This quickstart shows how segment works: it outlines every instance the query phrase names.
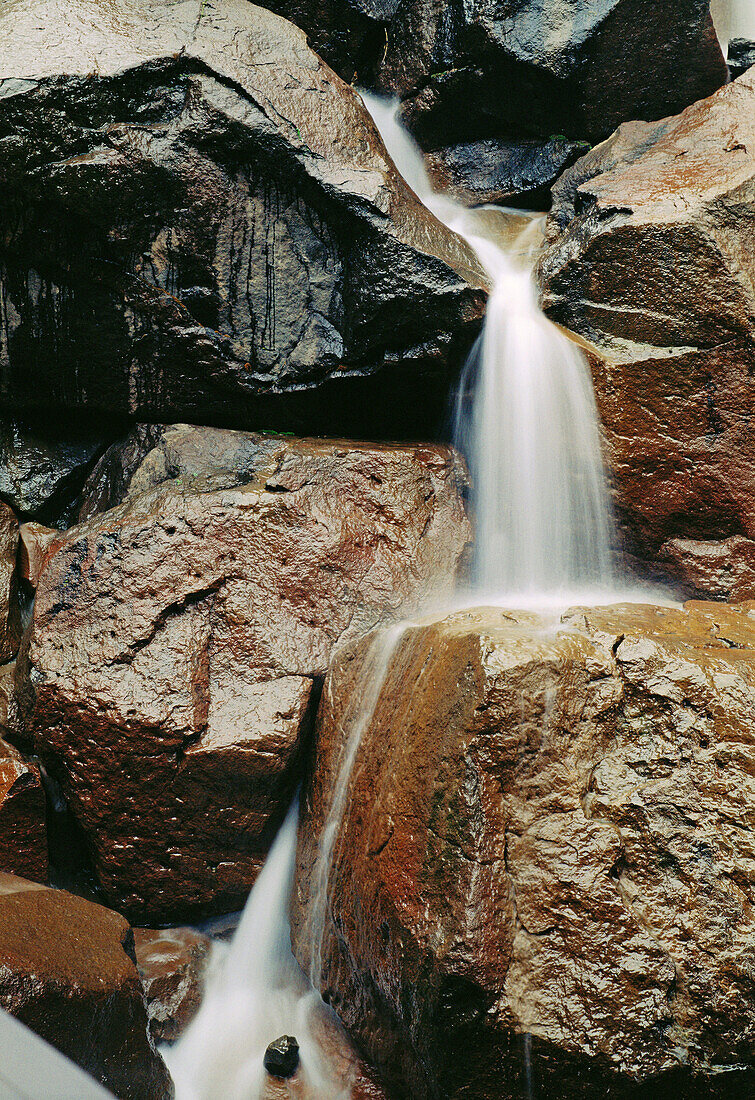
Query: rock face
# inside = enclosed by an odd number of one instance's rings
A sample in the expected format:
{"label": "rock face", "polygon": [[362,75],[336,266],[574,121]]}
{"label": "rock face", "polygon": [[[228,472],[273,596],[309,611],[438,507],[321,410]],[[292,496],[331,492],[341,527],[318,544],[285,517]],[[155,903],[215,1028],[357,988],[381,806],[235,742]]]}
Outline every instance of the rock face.
{"label": "rock face", "polygon": [[103,458],[85,497],[84,512],[125,501],[69,530],[39,578],[33,619],[19,663],[17,734],[32,744],[56,779],[88,841],[96,874],[108,902],[142,923],[161,923],[240,908],[300,777],[303,748],[332,648],[434,591],[450,593],[471,536],[463,502],[464,472],[455,452],[439,446],[359,446],[179,426],[138,432]]}
{"label": "rock face", "polygon": [[[742,597],[755,595],[755,587],[746,582],[755,542],[755,439],[749,425],[755,397],[755,254],[753,248],[755,189],[755,69],[710,98],[661,123],[628,125],[576,164],[557,185],[549,233],[552,242],[541,263],[545,307],[551,316],[591,343],[596,351],[595,386],[619,514],[627,531],[630,551],[645,562],[663,557],[671,576],[680,580],[688,592]],[[682,548],[690,540],[705,546],[706,566],[685,561]]]}
{"label": "rock face", "polygon": [[[46,882],[48,873],[48,856],[45,820],[45,798],[38,767],[27,762],[13,746],[0,739],[0,872],[9,872],[35,881]],[[5,721],[0,713],[0,726]]]}
{"label": "rock face", "polygon": [[428,155],[427,162],[428,170],[436,188],[471,206],[490,203],[533,210],[548,210],[551,204],[551,187],[560,174],[589,149],[586,143],[564,139],[517,141],[489,139],[444,148]]}
{"label": "rock face", "polygon": [[[752,825],[755,802],[755,603],[729,607],[699,602],[683,610],[636,606],[572,610],[550,624],[534,614],[491,609],[460,612],[440,622],[407,628],[394,652],[376,707],[365,723],[345,812],[336,836],[324,938],[322,987],[349,1029],[400,1097],[499,1100],[527,1096],[525,1049],[530,1049],[535,1094],[557,1098],[663,1096],[745,1097],[755,1085],[755,1012]],[[307,925],[313,862],[340,755],[372,673],[364,642],[338,654],[326,682],[318,725],[318,757],[302,816],[293,937],[302,965],[309,966]]]}
{"label": "rock face", "polygon": [[0,502],[0,663],[8,661],[14,657],[17,651],[21,632],[21,617],[16,568],[17,553],[19,538],[19,527],[15,516],[10,508]]}
{"label": "rock face", "polygon": [[239,427],[307,425],[307,430],[419,435],[435,429],[453,376],[476,333],[484,306],[483,277],[469,248],[422,207],[397,174],[360,99],[308,47],[303,32],[244,0],[156,0],[74,0],[62,10],[56,0],[12,0],[0,10],[0,181],[6,198],[0,217],[2,402],[15,409],[58,406],[94,409],[151,420],[184,418]]}
{"label": "rock face", "polygon": [[122,1100],[165,1100],[173,1094],[167,1070],[148,1039],[146,1014],[139,977],[134,961],[133,937],[127,921],[118,914],[63,891],[52,890],[5,873],[0,876],[0,1005],[91,1074]]}
{"label": "rock face", "polygon": [[213,942],[206,936],[190,928],[171,928],[162,930],[134,929],[134,936],[137,966],[146,997],[150,1033],[155,1043],[172,1042],[178,1039],[193,1018],[201,1001],[204,972]]}

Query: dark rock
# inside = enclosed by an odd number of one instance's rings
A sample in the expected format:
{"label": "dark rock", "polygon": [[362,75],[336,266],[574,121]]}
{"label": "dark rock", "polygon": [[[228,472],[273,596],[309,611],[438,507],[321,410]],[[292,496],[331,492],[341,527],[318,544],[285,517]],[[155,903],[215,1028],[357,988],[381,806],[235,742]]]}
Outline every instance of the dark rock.
{"label": "dark rock", "polygon": [[[710,603],[678,609],[636,606],[571,610],[558,622],[528,613],[497,609],[463,610],[439,622],[408,627],[394,651],[375,710],[365,723],[343,818],[337,828],[322,949],[322,988],[359,1046],[387,1079],[388,1093],[420,1100],[510,1100],[527,1095],[524,1044],[529,1043],[533,1094],[558,1100],[653,1097],[746,1097],[755,1087],[755,1014],[752,826],[755,822],[755,603],[729,607]],[[295,949],[306,971],[311,963],[307,930],[315,856],[345,743],[375,670],[366,640],[337,653],[323,691],[313,778],[304,800],[292,918]]]}
{"label": "dark rock", "polygon": [[[37,766],[29,762],[10,744],[0,738],[0,872],[6,872],[39,882],[46,882],[48,877],[48,852],[47,848],[45,796]],[[0,727],[6,723],[2,712],[5,708],[0,703]]]}
{"label": "dark rock", "polygon": [[19,526],[15,516],[10,508],[0,502],[0,663],[7,662],[16,655],[21,633],[21,608],[18,587],[18,578],[16,568],[19,537]]}
{"label": "dark rock", "polygon": [[156,1043],[176,1041],[191,1021],[199,1007],[202,995],[204,974],[213,942],[206,936],[190,928],[173,928],[158,930],[138,928],[134,930],[136,960],[147,1003],[150,1033]]}
{"label": "dark rock", "polygon": [[584,142],[569,141],[565,139],[517,141],[489,139],[444,148],[428,154],[427,165],[434,186],[467,205],[496,204],[534,210],[548,210],[551,203],[551,186],[562,172],[584,154],[588,147]]}
{"label": "dark rock", "polygon": [[87,485],[84,513],[124,500],[66,532],[39,577],[32,623],[19,661],[16,736],[35,746],[87,838],[98,881],[109,903],[144,923],[171,923],[241,907],[300,777],[303,750],[332,648],[434,593],[448,598],[470,541],[470,528],[462,498],[465,482],[462,463],[451,449],[438,446],[358,446],[345,442],[309,441],[179,426],[148,433],[156,442],[140,451],[142,432],[112,450],[98,468],[105,490]]}
{"label": "dark rock", "polygon": [[656,119],[680,110],[723,85],[729,74],[712,24],[707,0],[475,0],[438,5],[429,0],[411,0],[399,7],[387,31],[387,45],[376,76],[380,86],[405,100],[404,117],[424,148],[431,148],[493,136],[532,136],[547,138],[556,133],[593,142],[605,137],[622,122],[633,118]]}
{"label": "dark rock", "polygon": [[755,41],[741,38],[735,38],[729,42],[728,53],[728,64],[733,80],[740,76],[755,64]]}
{"label": "dark rock", "polygon": [[299,1044],[294,1037],[286,1035],[281,1037],[268,1045],[264,1057],[264,1067],[270,1075],[281,1078],[287,1078],[293,1076],[298,1068],[299,1062]]}
{"label": "dark rock", "polygon": [[[755,587],[747,587],[749,545],[755,538],[755,437],[749,427],[755,394],[755,255],[752,249],[755,201],[755,71],[750,72],[712,97],[661,123],[631,123],[568,170],[555,187],[549,246],[541,260],[544,306],[552,318],[578,334],[593,349],[594,381],[616,501],[631,553],[654,568],[665,545],[662,566],[687,594],[755,596]],[[689,543],[725,544],[726,555],[706,554],[706,569],[680,561],[680,552]]]}
{"label": "dark rock", "polygon": [[243,1],[73,0],[62,10],[55,0],[16,0],[0,8],[0,181],[5,197],[0,213],[3,381],[0,396],[7,407],[93,409],[149,420],[181,419],[243,427],[306,425],[309,431],[416,435],[434,430],[452,378],[476,335],[484,306],[484,277],[467,245],[430,215],[394,171],[360,98],[309,50],[303,33],[277,16]]}
{"label": "dark rock", "polygon": [[78,493],[95,459],[118,434],[115,430],[103,431],[102,427],[72,427],[68,424],[54,423],[60,418],[48,416],[25,419],[7,416],[0,421],[0,498],[6,501],[19,516],[57,524],[67,518],[68,508]]}
{"label": "dark rock", "polygon": [[134,959],[133,935],[127,921],[121,915],[63,891],[52,890],[5,873],[0,876],[0,1005],[124,1100],[167,1100],[173,1094],[168,1072],[149,1039],[142,990]]}

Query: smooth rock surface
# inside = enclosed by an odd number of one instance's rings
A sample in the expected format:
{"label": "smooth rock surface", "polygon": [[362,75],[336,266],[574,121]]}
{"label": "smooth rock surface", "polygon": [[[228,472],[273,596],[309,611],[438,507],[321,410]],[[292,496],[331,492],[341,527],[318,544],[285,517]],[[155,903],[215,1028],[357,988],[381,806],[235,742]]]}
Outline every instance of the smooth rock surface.
{"label": "smooth rock surface", "polygon": [[[38,767],[24,759],[20,752],[7,742],[0,738],[0,872],[13,874],[44,883],[48,876],[48,859],[45,796]],[[4,725],[2,700],[0,704],[0,728]]]}
{"label": "smooth rock surface", "polygon": [[180,928],[156,929],[134,928],[136,960],[146,999],[150,1033],[156,1043],[176,1041],[191,1021],[201,1003],[204,973],[212,946],[212,940],[193,928]]}
{"label": "smooth rock surface", "polygon": [[3,312],[0,326],[1,402],[15,409],[64,406],[152,420],[185,418],[205,423],[416,437],[436,430],[450,384],[478,330],[484,306],[484,277],[471,250],[423,207],[397,174],[359,97],[308,48],[303,31],[244,0],[70,0],[10,0],[0,8],[0,181],[6,198],[0,216]]}
{"label": "smooth rock surface", "polygon": [[[676,550],[666,558],[667,574],[689,594],[755,596],[755,588],[744,584],[750,543],[755,539],[755,437],[750,427],[755,385],[755,69],[714,96],[661,123],[632,123],[587,155],[563,176],[554,190],[554,208],[549,227],[551,243],[541,262],[544,304],[550,316],[588,341],[595,351],[594,382],[617,507],[632,555],[654,564],[663,545],[673,542]],[[684,540],[723,544],[743,561],[734,564],[721,558],[722,573],[704,582],[696,565],[674,564]],[[732,568],[741,580],[733,589],[726,573]]]}
{"label": "smooth rock surface", "polygon": [[61,537],[61,532],[38,523],[31,521],[20,525],[19,532],[18,573],[20,579],[26,582],[32,589],[36,589],[39,579],[47,557],[54,552]]}
{"label": "smooth rock surface", "polygon": [[10,661],[17,652],[21,631],[21,616],[16,568],[19,537],[19,525],[12,510],[0,501],[0,663]]}
{"label": "smooth rock surface", "polygon": [[52,890],[11,875],[0,874],[0,1006],[56,1047],[123,1100],[168,1100],[173,1091],[165,1066],[149,1040],[143,995],[134,959],[133,935],[127,921],[121,915],[63,891]]}
{"label": "smooth rock surface", "polygon": [[[306,441],[176,425],[140,451],[138,433],[103,458],[99,471],[106,505],[125,500],[68,531],[39,578],[33,620],[19,664],[17,735],[31,742],[60,786],[92,852],[95,872],[108,902],[141,923],[170,923],[241,907],[301,775],[302,754],[332,648],[426,597],[449,598],[471,536],[463,499],[465,471],[454,451],[440,446],[361,446],[339,441]],[[98,498],[96,485],[88,485],[86,509]]]}
{"label": "smooth rock surface", "polygon": [[[528,1095],[525,1054],[529,1051],[533,1094],[551,1097],[746,1097],[755,1085],[754,889],[755,885],[755,605],[692,604],[683,610],[633,605],[570,611],[549,621],[531,612],[479,608],[406,629],[395,651],[375,710],[365,725],[342,822],[336,834],[323,948],[323,991],[397,1096],[510,1100]],[[337,655],[324,686],[314,777],[304,804],[293,915],[295,947],[305,970],[309,963],[310,876],[342,749],[373,671],[365,640]]]}

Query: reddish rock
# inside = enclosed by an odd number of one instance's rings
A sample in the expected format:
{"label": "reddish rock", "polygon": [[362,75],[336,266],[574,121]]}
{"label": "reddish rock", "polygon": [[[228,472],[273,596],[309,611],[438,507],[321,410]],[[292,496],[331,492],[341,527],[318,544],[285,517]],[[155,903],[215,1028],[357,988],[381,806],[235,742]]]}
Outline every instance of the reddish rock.
{"label": "reddish rock", "polygon": [[16,566],[19,531],[18,523],[12,510],[0,501],[0,662],[8,662],[17,652],[21,631],[21,623]]}
{"label": "reddish rock", "polygon": [[[142,922],[166,923],[241,907],[301,775],[301,758],[321,682],[333,648],[424,597],[451,592],[471,535],[463,501],[464,472],[456,453],[446,447],[373,445],[297,440],[180,426],[162,431],[131,465],[136,437],[114,451],[98,470],[104,486],[119,485],[125,502],[69,530],[42,572],[22,662],[17,734],[30,740],[61,787],[88,843],[107,902]],[[92,484],[84,508],[96,507]]]}
{"label": "reddish rock", "polygon": [[[755,1012],[752,830],[755,818],[755,603],[733,606],[699,603],[680,609],[633,606],[573,610],[549,622],[532,613],[490,609],[472,610],[406,629],[393,653],[375,710],[365,724],[344,814],[336,834],[323,942],[322,988],[351,1033],[397,1095],[420,1100],[513,1100],[527,1094],[524,1050],[529,1051],[534,1094],[557,1098],[663,1096],[731,1098],[750,1095],[755,1084]],[[305,798],[293,914],[295,948],[304,967],[310,966],[311,873],[342,750],[374,672],[366,641],[338,653],[324,687],[314,776]]]}
{"label": "reddish rock", "polygon": [[0,739],[0,872],[7,872],[45,883],[48,876],[48,852],[47,848],[45,796],[38,769],[34,764],[28,763],[14,747]]}
{"label": "reddish rock", "polygon": [[29,583],[32,588],[36,588],[46,557],[53,551],[60,536],[60,532],[32,521],[21,524],[18,563],[18,572],[20,577]]}
{"label": "reddish rock", "polygon": [[[755,202],[755,72],[750,72],[712,97],[659,124],[631,124],[577,163],[558,185],[549,232],[551,243],[541,262],[545,306],[550,315],[593,345],[596,395],[604,428],[605,452],[613,477],[617,509],[628,535],[629,551],[652,564],[663,545],[667,574],[690,593],[755,595],[755,587],[745,583],[750,542],[755,541],[755,439],[749,425],[755,398],[755,264],[752,213]],[[709,553],[705,569],[679,558],[688,541],[726,544],[717,575]],[[730,575],[740,578],[732,589]]]}
{"label": "reddish rock", "polygon": [[148,1037],[146,1011],[134,957],[133,936],[127,921],[121,915],[66,892],[48,889],[12,875],[0,874],[0,1005],[92,1075],[123,1100],[165,1100],[173,1094],[168,1072]]}
{"label": "reddish rock", "polygon": [[202,995],[204,972],[212,946],[212,940],[192,928],[175,928],[156,930],[137,928],[134,932],[136,960],[147,1003],[150,1032],[155,1042],[172,1042],[178,1039],[197,1011]]}

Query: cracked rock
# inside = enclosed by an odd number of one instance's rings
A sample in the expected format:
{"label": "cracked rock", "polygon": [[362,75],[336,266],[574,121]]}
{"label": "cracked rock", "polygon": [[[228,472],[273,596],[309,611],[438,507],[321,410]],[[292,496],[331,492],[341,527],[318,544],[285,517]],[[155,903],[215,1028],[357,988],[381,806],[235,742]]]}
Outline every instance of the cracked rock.
{"label": "cracked rock", "polygon": [[108,902],[142,924],[175,922],[241,907],[301,776],[302,754],[332,648],[426,597],[451,593],[471,536],[463,498],[464,466],[451,448],[314,441],[178,425],[141,427],[105,454],[87,484],[80,509],[86,520],[60,535],[42,562],[33,614],[16,671],[14,734],[37,753],[60,788],[92,854],[94,875]]}
{"label": "cracked rock", "polygon": [[[395,647],[375,710],[367,716],[342,820],[335,838],[323,940],[321,989],[389,1087],[419,1100],[512,1100],[526,1094],[525,1046],[536,1096],[603,1098],[609,1096],[745,1097],[755,1087],[755,921],[753,909],[755,874],[755,602],[732,606],[694,602],[681,609],[631,605],[570,611],[550,622],[536,614],[481,608],[406,629]],[[318,722],[316,767],[304,800],[292,921],[298,961],[309,969],[312,869],[345,740],[358,719],[365,686],[375,675],[367,640],[338,653],[326,680]]]}

